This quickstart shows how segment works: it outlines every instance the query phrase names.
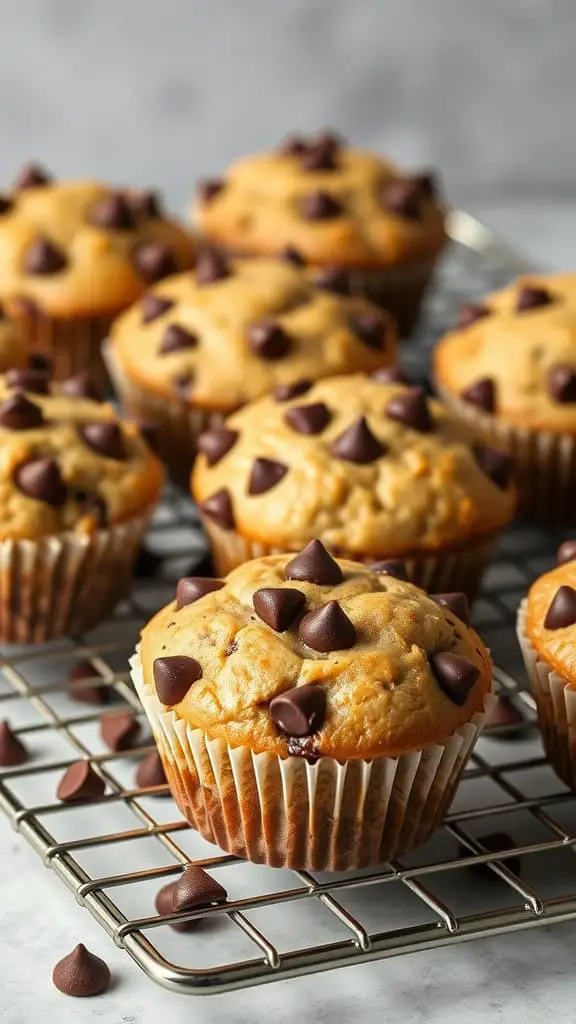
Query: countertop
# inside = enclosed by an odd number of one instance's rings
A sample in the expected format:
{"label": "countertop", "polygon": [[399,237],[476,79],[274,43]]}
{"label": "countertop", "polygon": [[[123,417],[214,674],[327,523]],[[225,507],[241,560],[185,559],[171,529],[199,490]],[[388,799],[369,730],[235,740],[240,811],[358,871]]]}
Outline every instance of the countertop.
{"label": "countertop", "polygon": [[[116,949],[87,913],[75,904],[52,873],[43,869],[38,858],[0,815],[0,1020],[5,1024],[30,1024],[34,1022],[101,1021],[105,1024],[156,1024],[160,1020],[201,1024],[225,1020],[235,1024],[273,1018],[275,1024],[292,1024],[296,1021],[376,1024],[439,1024],[454,1015],[460,1024],[498,1024],[508,1022],[574,1024],[573,950],[576,939],[576,925],[562,925],[455,946],[295,980],[288,980],[251,990],[207,998],[181,997],[151,984],[122,951]],[[472,210],[503,236],[547,267],[575,266],[576,207],[546,206],[506,208],[478,206]],[[107,960],[114,972],[114,985],[106,995],[82,1002],[64,997],[50,985],[52,968],[79,940]]]}

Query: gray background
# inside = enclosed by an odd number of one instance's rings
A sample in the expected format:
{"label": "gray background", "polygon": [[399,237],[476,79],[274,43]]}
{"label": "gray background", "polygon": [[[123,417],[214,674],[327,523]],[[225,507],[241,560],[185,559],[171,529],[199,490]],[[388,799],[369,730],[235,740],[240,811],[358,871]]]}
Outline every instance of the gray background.
{"label": "gray background", "polygon": [[0,39],[0,180],[9,181],[19,163],[34,155],[62,175],[93,174],[124,182],[164,185],[174,206],[182,206],[195,176],[220,170],[234,155],[274,143],[286,130],[336,126],[356,142],[380,147],[407,164],[433,163],[443,167],[450,196],[463,203],[571,198],[576,193],[576,5],[575,0],[116,0],[2,0]]}

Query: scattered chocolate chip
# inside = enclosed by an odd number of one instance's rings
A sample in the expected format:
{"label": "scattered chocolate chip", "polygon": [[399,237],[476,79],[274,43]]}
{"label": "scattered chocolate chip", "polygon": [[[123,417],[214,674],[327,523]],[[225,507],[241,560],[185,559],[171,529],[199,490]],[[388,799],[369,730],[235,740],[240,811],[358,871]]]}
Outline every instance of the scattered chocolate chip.
{"label": "scattered chocolate chip", "polygon": [[314,275],[313,282],[316,287],[321,289],[343,295],[349,294],[350,290],[350,283],[348,271],[343,266],[334,265],[325,267]]}
{"label": "scattered chocolate chip", "polygon": [[239,432],[223,426],[206,431],[199,436],[197,444],[198,449],[206,458],[209,466],[215,465],[229,452],[236,442],[239,436]]}
{"label": "scattered chocolate chip", "polygon": [[24,763],[28,760],[29,756],[27,749],[19,738],[13,731],[7,721],[0,720],[0,767],[15,767]]}
{"label": "scattered chocolate chip", "polygon": [[285,357],[290,351],[292,347],[291,338],[281,326],[270,320],[261,320],[250,325],[247,332],[249,343],[256,355],[267,360],[276,360]]}
{"label": "scattered chocolate chip", "polygon": [[107,525],[108,521],[108,513],[105,501],[98,494],[84,490],[77,490],[70,496],[78,503],[78,511],[80,515],[89,516],[93,518],[99,527],[103,527]]}
{"label": "scattered chocolate chip", "polygon": [[14,205],[13,201],[5,194],[0,193],[0,215],[3,215],[11,211]]}
{"label": "scattered chocolate chip", "polygon": [[443,607],[447,609],[466,625],[470,626],[470,611],[467,596],[462,592],[452,592],[440,594],[430,594],[431,599]]}
{"label": "scattered chocolate chip", "polygon": [[112,751],[117,752],[129,750],[135,746],[141,730],[140,724],[131,711],[125,710],[116,711],[102,716],[100,723],[100,733],[103,740]]}
{"label": "scattered chocolate chip", "polygon": [[550,366],[547,375],[547,386],[550,394],[554,401],[564,404],[576,402],[576,368],[567,364],[554,364]]}
{"label": "scattered chocolate chip", "polygon": [[79,760],[67,768],[58,785],[56,793],[57,799],[64,803],[73,803],[80,802],[87,803],[100,800],[104,795],[106,786],[104,781],[94,770],[89,761]]}
{"label": "scattered chocolate chip", "polygon": [[331,442],[330,449],[333,455],[340,459],[358,464],[370,464],[387,452],[387,448],[377,439],[370,429],[365,417],[360,416],[341,434]]}
{"label": "scattered chocolate chip", "polygon": [[279,253],[280,257],[298,267],[302,267],[306,265],[306,261],[300,251],[291,246],[287,246]]}
{"label": "scattered chocolate chip", "polygon": [[511,480],[514,466],[514,459],[510,456],[504,453],[483,445],[475,445],[474,452],[478,464],[487,477],[501,489],[506,490]]}
{"label": "scattered chocolate chip", "polygon": [[200,507],[204,514],[223,529],[232,530],[235,525],[235,520],[230,493],[226,488],[222,488],[201,503]]}
{"label": "scattered chocolate chip", "polygon": [[149,282],[155,282],[177,272],[178,268],[174,252],[170,246],[157,242],[152,242],[138,245],[133,251],[133,260],[135,268],[142,278]]}
{"label": "scattered chocolate chip", "polygon": [[296,737],[292,736],[288,738],[287,745],[288,755],[293,756],[302,757],[311,765],[316,764],[321,756],[314,738],[309,736],[301,737]]}
{"label": "scattered chocolate chip", "polygon": [[158,218],[162,216],[162,202],[159,193],[152,189],[140,189],[138,190],[132,190],[127,198],[132,209],[137,214],[151,218]]}
{"label": "scattered chocolate chip", "polygon": [[307,150],[307,144],[301,136],[294,134],[289,134],[281,142],[278,148],[279,153],[286,156],[296,156],[301,154]]}
{"label": "scattered chocolate chip", "polygon": [[[140,788],[146,788],[167,785],[167,780],[162,761],[160,756],[157,750],[150,753],[145,759],[141,761],[137,768],[135,777],[136,785]],[[152,795],[161,796],[170,796],[168,791]]]}
{"label": "scattered chocolate chip", "polygon": [[[478,837],[478,841],[485,848],[485,852],[493,853],[511,850],[515,848],[517,844],[506,833],[494,833],[489,835]],[[502,860],[502,864],[515,875],[520,875],[521,867],[521,860],[519,856],[511,856]],[[470,870],[487,879],[490,877],[493,881],[497,877],[495,873],[491,871],[488,864],[470,864]],[[472,851],[462,844],[459,847],[459,853],[462,858],[471,856]]]}
{"label": "scattered chocolate chip", "polygon": [[406,178],[387,184],[382,191],[381,200],[386,209],[392,213],[411,220],[420,219],[422,204],[422,188],[418,179]]}
{"label": "scattered chocolate chip", "polygon": [[200,200],[206,204],[210,203],[216,196],[222,192],[225,187],[225,182],[221,179],[201,179],[197,184],[197,193]]}
{"label": "scattered chocolate chip", "polygon": [[149,293],[143,297],[141,302],[142,316],[142,322],[145,324],[153,321],[169,311],[175,305],[175,301],[155,294]]}
{"label": "scattered chocolate chip", "polygon": [[576,623],[576,590],[570,586],[566,585],[562,585],[557,591],[548,609],[544,622],[544,628],[551,630],[555,630],[568,627]]}
{"label": "scattered chocolate chip", "polygon": [[399,368],[396,367],[392,368],[381,368],[375,371],[371,375],[371,379],[378,383],[387,384],[393,384],[397,383],[406,385],[410,384],[410,382],[404,371]]}
{"label": "scattered chocolate chip", "polygon": [[0,406],[0,426],[10,430],[25,430],[32,429],[42,426],[45,421],[40,407],[28,399],[20,391],[4,401]]}
{"label": "scattered chocolate chip", "polygon": [[329,193],[324,191],[316,191],[304,196],[301,203],[301,211],[303,216],[309,220],[318,220],[331,219],[340,216],[342,212],[342,207],[339,201]]}
{"label": "scattered chocolate chip", "polygon": [[8,387],[12,389],[21,389],[32,393],[45,395],[49,394],[49,385],[50,377],[48,371],[30,368],[31,369],[16,369],[14,368],[7,371],[5,378],[5,382]]}
{"label": "scattered chocolate chip", "polygon": [[253,462],[248,484],[248,493],[251,495],[257,495],[265,493],[274,487],[281,481],[288,471],[288,467],[282,463],[277,461],[265,458],[256,458]]}
{"label": "scattered chocolate chip", "polygon": [[422,387],[411,387],[407,390],[396,394],[391,398],[386,407],[385,412],[388,417],[412,429],[422,433],[427,433],[433,431],[434,423],[429,408],[425,392]]}
{"label": "scattered chocolate chip", "polygon": [[370,570],[380,575],[387,575],[405,582],[409,581],[405,563],[401,560],[395,559],[388,559],[375,562],[370,565]]}
{"label": "scattered chocolate chip", "polygon": [[103,398],[96,384],[87,372],[82,372],[68,378],[60,383],[60,389],[61,393],[69,397],[85,398],[97,402],[102,402]]}
{"label": "scattered chocolate chip", "polygon": [[[166,916],[174,913],[174,893],[176,888],[177,882],[173,881],[162,887],[155,896],[155,909],[160,916]],[[192,930],[200,925],[202,920],[200,917],[192,920],[172,923],[170,927],[176,931],[180,932],[184,932]]]}
{"label": "scattered chocolate chip", "polygon": [[352,623],[337,601],[333,600],[315,610],[308,612],[301,620],[298,629],[298,633],[303,642],[313,649],[324,653],[352,648],[356,642],[356,631]]}
{"label": "scattered chocolate chip", "polygon": [[488,719],[488,725],[494,727],[498,727],[498,732],[494,735],[504,738],[511,736],[517,736],[519,733],[519,727],[527,725],[526,719],[510,698],[504,695],[498,695]]}
{"label": "scattered chocolate chip", "polygon": [[65,995],[76,997],[90,997],[103,993],[110,986],[111,976],[109,968],[105,961],[90,952],[83,943],[79,943],[72,952],[57,963],[53,971],[52,979],[55,987]]}
{"label": "scattered chocolate chip", "polygon": [[542,287],[534,286],[523,286],[518,293],[516,303],[516,312],[522,312],[548,305],[553,301],[552,296],[548,290]]}
{"label": "scattered chocolate chip", "polygon": [[185,869],[178,880],[174,891],[173,900],[174,913],[189,911],[199,907],[226,902],[227,898],[227,893],[224,887],[198,865],[190,864]]}
{"label": "scattered chocolate chip", "polygon": [[384,318],[378,311],[374,310],[355,315],[351,318],[350,325],[355,334],[369,347],[379,351],[384,351],[386,347],[386,322]]}
{"label": "scattered chocolate chip", "polygon": [[454,704],[461,706],[465,704],[469,694],[480,675],[480,670],[472,663],[466,659],[450,652],[442,651],[430,655],[430,663],[433,673],[440,688],[444,693]]}
{"label": "scattered chocolate chip", "polygon": [[50,184],[52,179],[46,170],[40,165],[34,162],[29,162],[22,167],[14,183],[14,190],[19,191],[30,188],[41,187]]}
{"label": "scattered chocolate chip", "polygon": [[160,340],[159,353],[163,355],[177,351],[192,349],[198,347],[198,340],[195,335],[174,323],[167,326]]}
{"label": "scattered chocolate chip", "polygon": [[576,539],[568,539],[561,544],[557,553],[557,564],[560,565],[570,561],[576,560]]}
{"label": "scattered chocolate chip", "polygon": [[59,272],[67,266],[67,260],[65,256],[48,238],[38,237],[27,250],[24,256],[24,269],[28,274],[37,275],[51,275]]}
{"label": "scattered chocolate chip", "polygon": [[491,311],[487,307],[480,304],[469,303],[460,307],[458,315],[458,326],[462,328],[469,326],[475,322],[490,315]]}
{"label": "scattered chocolate chip", "polygon": [[182,577],[178,582],[176,590],[176,606],[177,610],[195,602],[206,594],[214,592],[221,589],[225,584],[222,580],[197,576],[190,576],[188,577]]}
{"label": "scattered chocolate chip", "polygon": [[297,737],[303,737],[308,736],[319,731],[324,723],[326,714],[326,696],[323,688],[315,684],[308,684],[295,687],[280,694],[272,699],[269,706],[270,717],[278,729],[288,736]]}
{"label": "scattered chocolate chip", "polygon": [[305,379],[294,382],[276,385],[273,389],[272,393],[275,400],[280,403],[287,401],[306,393],[312,386],[312,381]]}
{"label": "scattered chocolate chip", "polygon": [[53,369],[53,362],[51,358],[41,353],[34,353],[29,355],[28,360],[30,369],[43,372],[49,377],[51,376]]}
{"label": "scattered chocolate chip", "polygon": [[196,280],[198,285],[208,285],[227,278],[231,273],[229,265],[223,255],[214,249],[208,248],[202,251],[198,259],[196,270]]}
{"label": "scattered chocolate chip", "polygon": [[90,213],[90,223],[98,227],[123,231],[132,230],[136,227],[135,219],[131,208],[122,194],[111,194],[100,198]]}
{"label": "scattered chocolate chip", "polygon": [[255,592],[253,598],[253,606],[259,618],[277,632],[284,632],[291,627],[306,605],[306,596],[300,591],[294,588],[262,588]]}
{"label": "scattered chocolate chip", "polygon": [[307,435],[316,435],[322,432],[331,420],[332,416],[331,412],[325,404],[321,402],[317,402],[308,405],[296,406],[288,410],[285,415],[286,421],[292,428],[299,433]]}
{"label": "scattered chocolate chip", "polygon": [[71,699],[95,706],[103,706],[109,702],[113,691],[109,686],[97,681],[101,677],[91,663],[85,660],[72,667],[68,675],[68,694]]}
{"label": "scattered chocolate chip", "polygon": [[496,406],[496,391],[495,382],[490,378],[482,378],[475,381],[459,393],[462,400],[477,407],[483,411],[489,413],[494,413]]}
{"label": "scattered chocolate chip", "polygon": [[59,467],[56,461],[50,457],[36,457],[19,464],[15,469],[14,478],[19,490],[28,497],[45,502],[55,507],[63,506],[67,498],[67,490],[66,485],[61,476]]}
{"label": "scattered chocolate chip", "polygon": [[306,171],[322,171],[333,170],[337,167],[336,159],[338,144],[334,138],[327,135],[318,138],[311,144],[307,146],[301,155],[300,161],[302,168]]}
{"label": "scattered chocolate chip", "polygon": [[171,706],[177,705],[183,700],[193,683],[202,677],[202,667],[196,659],[190,657],[179,655],[156,658],[153,663],[153,673],[156,692],[159,699],[164,705]]}
{"label": "scattered chocolate chip", "polygon": [[99,421],[87,424],[79,428],[80,435],[89,448],[98,454],[119,461],[126,459],[127,452],[122,431],[118,424],[110,421]]}
{"label": "scattered chocolate chip", "polygon": [[296,580],[314,583],[321,585],[336,585],[343,581],[343,574],[339,566],[319,540],[313,539],[293,558],[285,565],[284,576],[286,580]]}

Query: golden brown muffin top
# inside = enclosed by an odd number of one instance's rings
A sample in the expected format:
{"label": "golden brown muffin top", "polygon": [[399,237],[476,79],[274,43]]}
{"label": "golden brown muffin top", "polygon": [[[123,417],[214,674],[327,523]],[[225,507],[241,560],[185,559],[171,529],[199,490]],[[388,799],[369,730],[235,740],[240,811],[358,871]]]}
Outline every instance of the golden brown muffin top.
{"label": "golden brown muffin top", "polygon": [[82,374],[51,385],[48,371],[40,369],[9,370],[0,379],[0,539],[38,537],[68,531],[87,533],[130,518],[157,501],[163,480],[162,468],[136,424],[121,421],[112,406],[100,400],[93,384]]}
{"label": "golden brown muffin top", "polygon": [[323,755],[344,759],[403,754],[445,740],[483,708],[492,675],[489,653],[469,624],[465,595],[431,595],[381,569],[372,570],[355,562],[336,560],[315,540],[294,558],[289,555],[270,556],[244,564],[222,581],[190,577],[179,582],[176,599],[159,612],[143,630],[140,649],[147,688],[190,725],[233,746],[243,745],[280,755],[302,755],[313,760]]}
{"label": "golden brown muffin top", "polygon": [[382,371],[373,378],[362,375],[326,379],[286,400],[284,391],[262,399],[231,416],[224,426],[201,435],[191,488],[205,515],[221,526],[236,529],[241,535],[288,550],[295,550],[315,536],[332,549],[355,557],[401,554],[458,545],[501,528],[511,518],[514,502],[513,488],[509,485],[509,460],[485,449],[474,451],[462,441],[462,431],[440,403],[427,399],[422,389],[385,381],[395,372]]}
{"label": "golden brown muffin top", "polygon": [[161,211],[159,198],[153,191],[118,189],[93,181],[53,182],[41,168],[30,165],[21,172],[12,193],[0,197],[0,300],[26,299],[50,316],[69,317],[114,313],[132,303],[154,281],[193,264],[194,251],[190,237],[175,221],[167,218]]}
{"label": "golden brown muffin top", "polygon": [[274,254],[293,246],[310,263],[373,267],[409,263],[440,251],[445,241],[443,209],[438,200],[435,178],[430,172],[408,176],[377,155],[348,147],[336,135],[325,133],[309,140],[296,135],[286,138],[277,150],[247,157],[232,165],[223,178],[200,181],[194,215],[204,237],[216,244],[250,254]]}
{"label": "golden brown muffin top", "polygon": [[527,601],[525,627],[527,635],[542,658],[551,665],[571,686],[576,686],[576,540],[568,540],[561,545],[558,552],[558,566],[536,580],[531,586]]}
{"label": "golden brown muffin top", "polygon": [[129,376],[160,395],[178,396],[201,408],[231,410],[270,391],[274,386],[357,370],[368,371],[394,363],[397,330],[390,316],[363,298],[347,296],[313,285],[305,269],[283,259],[225,260],[210,249],[200,256],[195,271],[169,278],[150,290],[143,299],[116,321],[111,332],[112,356]]}
{"label": "golden brown muffin top", "polygon": [[576,274],[525,275],[479,304],[464,307],[461,313],[461,324],[440,341],[435,354],[435,373],[440,386],[459,396],[482,413],[493,414],[515,424],[561,432],[576,432]]}

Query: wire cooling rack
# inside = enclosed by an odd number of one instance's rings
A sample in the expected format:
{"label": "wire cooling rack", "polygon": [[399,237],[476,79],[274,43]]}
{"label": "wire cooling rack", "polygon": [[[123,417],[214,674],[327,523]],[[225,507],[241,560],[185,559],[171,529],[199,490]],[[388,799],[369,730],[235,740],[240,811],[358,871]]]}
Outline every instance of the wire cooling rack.
{"label": "wire cooling rack", "polygon": [[[181,992],[206,993],[249,986],[273,980],[576,918],[576,799],[553,774],[542,753],[534,723],[534,704],[526,692],[513,630],[516,608],[532,579],[550,566],[561,538],[519,525],[506,534],[475,607],[475,621],[495,655],[497,685],[518,712],[517,722],[492,728],[480,742],[443,825],[426,845],[405,858],[369,871],[329,874],[276,870],[244,863],[207,844],[182,821],[166,787],[140,788],[134,780],[137,762],[153,748],[125,668],[142,622],[173,596],[176,579],[184,573],[210,571],[194,508],[185,496],[169,488],[153,523],[148,542],[151,577],[137,580],[130,598],[119,606],[113,619],[88,635],[33,648],[6,648],[0,652],[0,718],[8,719],[32,755],[23,766],[0,771],[0,805],[18,831],[111,936],[154,981]],[[446,260],[420,336],[405,345],[407,367],[423,375],[434,338],[452,321],[456,305],[502,284],[518,272],[533,269],[465,214],[454,214],[450,225],[455,242]],[[169,917],[157,915],[153,902],[159,887],[174,879],[190,860],[208,869],[229,892],[226,905]],[[106,795],[97,803],[83,806],[63,805],[55,799],[55,788],[66,766],[79,758],[88,758],[106,783]],[[129,706],[143,724],[138,747],[113,754],[99,736],[100,711]],[[107,709],[72,701],[66,683],[70,669],[86,659],[111,699]],[[172,930],[169,922],[197,922],[188,934]]]}

